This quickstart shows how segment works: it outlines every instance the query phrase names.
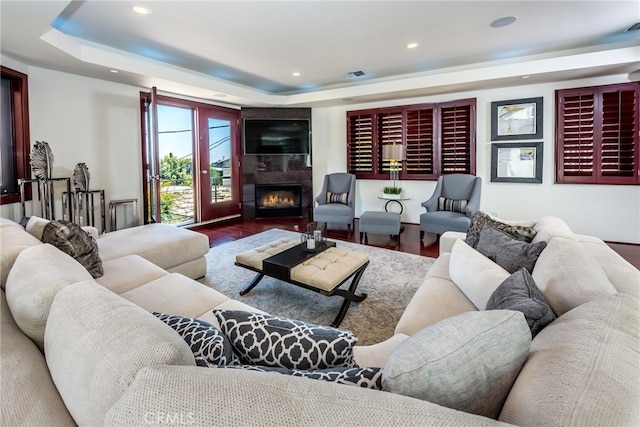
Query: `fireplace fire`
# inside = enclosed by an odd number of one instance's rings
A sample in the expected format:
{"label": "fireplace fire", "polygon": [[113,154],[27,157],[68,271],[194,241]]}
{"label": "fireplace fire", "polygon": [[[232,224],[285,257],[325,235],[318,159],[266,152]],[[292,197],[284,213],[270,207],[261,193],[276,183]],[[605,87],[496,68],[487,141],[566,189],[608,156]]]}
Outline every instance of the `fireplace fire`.
{"label": "fireplace fire", "polygon": [[275,191],[267,194],[262,197],[261,205],[265,208],[276,208],[295,207],[295,200],[292,192],[288,191]]}
{"label": "fireplace fire", "polygon": [[301,216],[302,210],[301,185],[295,184],[256,184],[255,191],[256,213],[256,217],[294,217]]}

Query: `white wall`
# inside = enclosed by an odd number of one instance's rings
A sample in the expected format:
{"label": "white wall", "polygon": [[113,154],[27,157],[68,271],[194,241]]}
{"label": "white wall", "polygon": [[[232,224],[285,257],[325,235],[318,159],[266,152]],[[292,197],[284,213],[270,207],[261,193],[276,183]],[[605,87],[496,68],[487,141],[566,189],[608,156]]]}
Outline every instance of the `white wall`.
{"label": "white wall", "polygon": [[[313,137],[313,176],[314,194],[318,193],[325,173],[346,171],[346,111],[376,107],[445,101],[473,97],[477,98],[477,174],[483,178],[482,210],[510,219],[538,218],[545,215],[561,216],[577,233],[591,234],[610,241],[640,243],[640,188],[636,186],[554,185],[554,89],[615,83],[627,81],[625,76],[457,93],[343,107],[317,108],[312,109]],[[71,176],[77,162],[85,162],[90,169],[92,189],[106,189],[107,204],[110,199],[137,198],[142,203],[142,184],[140,135],[139,88],[28,66],[3,57],[2,64],[29,75],[29,88],[31,144],[38,140],[48,141],[54,153],[54,176]],[[544,96],[544,163],[542,184],[490,183],[490,103],[494,101]],[[419,204],[430,196],[435,185],[434,181],[403,181],[402,185],[411,200],[405,202],[404,222],[418,223],[420,214],[425,211]],[[381,210],[385,203],[377,198],[386,181],[359,180],[357,184],[356,216],[367,210]],[[0,206],[0,214],[4,217],[19,220],[19,203]]]}
{"label": "white wall", "polygon": [[[37,141],[47,141],[54,155],[53,177],[71,177],[76,164],[83,161],[89,168],[91,189],[105,189],[107,210],[110,199],[137,198],[142,205],[141,145],[140,138],[139,88],[33,67],[27,67],[3,57],[3,65],[28,74],[31,147]],[[19,203],[1,207],[2,216],[16,220],[20,218]],[[28,204],[26,213],[40,215],[39,206],[34,207]],[[64,191],[63,187],[56,186],[56,191]],[[60,213],[60,203],[55,211]],[[107,224],[110,222],[106,212]]]}
{"label": "white wall", "polygon": [[[350,110],[456,100],[475,97],[477,101],[477,175],[483,178],[481,210],[509,219],[536,219],[548,214],[563,218],[576,233],[595,235],[609,241],[640,243],[640,186],[584,185],[555,184],[554,142],[555,122],[555,90],[559,89],[627,82],[629,78],[625,75],[575,81],[513,87],[479,91],[454,93],[434,96],[329,108],[317,108],[313,110],[314,190],[319,192],[324,174],[346,171],[346,112]],[[491,169],[490,104],[494,101],[535,97],[544,97],[544,130],[543,184],[490,183]],[[433,193],[436,181],[402,181],[401,185],[411,200],[404,202],[405,208],[402,218],[403,222],[419,223],[419,215],[425,211],[420,204]],[[369,180],[357,180],[356,217],[366,210],[380,210],[384,208],[384,201],[378,199],[382,188],[389,181]]]}

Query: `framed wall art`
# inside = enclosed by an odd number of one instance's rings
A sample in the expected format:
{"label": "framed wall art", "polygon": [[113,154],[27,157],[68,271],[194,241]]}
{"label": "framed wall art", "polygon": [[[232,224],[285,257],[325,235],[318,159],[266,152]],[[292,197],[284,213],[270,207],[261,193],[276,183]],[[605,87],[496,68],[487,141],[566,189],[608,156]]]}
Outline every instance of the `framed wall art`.
{"label": "framed wall art", "polygon": [[543,141],[537,142],[493,143],[491,151],[491,182],[533,183],[542,183],[543,147]]}
{"label": "framed wall art", "polygon": [[496,101],[491,103],[491,141],[511,140],[534,139],[542,138],[543,132],[543,97],[531,98],[502,101]]}

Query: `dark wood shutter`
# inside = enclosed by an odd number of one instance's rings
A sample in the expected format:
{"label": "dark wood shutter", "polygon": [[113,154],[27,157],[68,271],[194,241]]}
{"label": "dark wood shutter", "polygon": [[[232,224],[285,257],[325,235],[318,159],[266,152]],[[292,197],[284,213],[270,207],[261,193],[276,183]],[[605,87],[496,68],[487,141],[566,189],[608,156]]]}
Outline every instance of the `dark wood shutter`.
{"label": "dark wood shutter", "polygon": [[475,146],[475,132],[471,132],[475,127],[475,110],[474,105],[455,103],[442,104],[440,112],[441,130],[441,151],[440,155],[441,161],[441,174],[460,173],[475,174],[475,161],[472,165],[472,150]]}
{"label": "dark wood shutter", "polygon": [[475,146],[476,142],[476,100],[473,98],[444,103],[420,104],[347,112],[347,146],[348,170],[361,179],[389,179],[389,163],[382,160],[383,146],[390,144],[404,144],[406,157],[402,163],[399,180],[434,180],[444,173],[464,173],[475,174],[476,170]]}
{"label": "dark wood shutter", "polygon": [[432,175],[435,173],[434,168],[434,108],[423,108],[425,109],[408,110],[406,117],[406,159],[404,163],[405,171],[406,175]]}
{"label": "dark wood shutter", "polygon": [[347,138],[348,144],[347,148],[348,160],[348,171],[353,174],[360,175],[366,175],[374,173],[373,164],[373,151],[374,147],[373,136],[373,113],[353,114],[348,113],[347,132]]}
{"label": "dark wood shutter", "polygon": [[594,90],[583,90],[567,90],[559,99],[558,106],[557,137],[564,142],[558,151],[557,163],[558,167],[557,173],[558,181],[571,182],[584,182],[585,178],[591,182],[591,177],[595,182],[594,169],[594,139],[596,110],[596,95]]}
{"label": "dark wood shutter", "polygon": [[402,144],[404,139],[403,136],[403,127],[404,129],[403,115],[402,111],[385,111],[377,114],[377,155],[378,173],[390,173],[390,168],[389,161],[384,161],[382,158],[382,146],[390,144]]}
{"label": "dark wood shutter", "polygon": [[633,88],[614,90],[609,90],[605,88],[602,92],[602,110],[601,114],[602,124],[602,140],[599,154],[601,182],[605,183],[610,182],[614,183],[619,179],[626,181],[635,177],[637,171],[638,147],[638,90]]}
{"label": "dark wood shutter", "polygon": [[610,184],[638,184],[638,125],[640,116],[638,112],[640,85],[632,83],[599,87],[562,90],[556,92],[557,115],[556,120],[556,182],[561,183]]}

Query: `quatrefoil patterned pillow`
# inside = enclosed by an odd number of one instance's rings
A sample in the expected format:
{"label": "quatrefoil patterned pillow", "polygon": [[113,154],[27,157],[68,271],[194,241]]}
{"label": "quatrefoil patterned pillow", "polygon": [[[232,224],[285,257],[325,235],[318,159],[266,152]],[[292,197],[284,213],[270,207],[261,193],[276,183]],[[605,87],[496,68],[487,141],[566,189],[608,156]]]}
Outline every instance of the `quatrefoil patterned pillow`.
{"label": "quatrefoil patterned pillow", "polygon": [[382,390],[382,368],[378,367],[350,368],[340,367],[315,370],[300,370],[283,368],[252,365],[243,365],[221,366],[210,364],[205,362],[207,367],[216,368],[225,368],[240,369],[268,373],[274,372],[279,374],[337,383],[341,384],[373,389]]}
{"label": "quatrefoil patterned pillow", "polygon": [[307,323],[301,321],[258,313],[235,310],[213,310],[223,332],[228,338],[243,364],[268,366],[302,370],[313,370],[337,367],[357,367],[353,354],[353,348],[357,342],[357,337],[350,331]]}
{"label": "quatrefoil patterned pillow", "polygon": [[240,360],[237,355],[233,352],[233,348],[224,334],[216,327],[206,322],[197,319],[156,312],[152,313],[166,324],[173,328],[184,340],[188,344],[192,351],[197,365],[201,366],[220,365],[240,365]]}

